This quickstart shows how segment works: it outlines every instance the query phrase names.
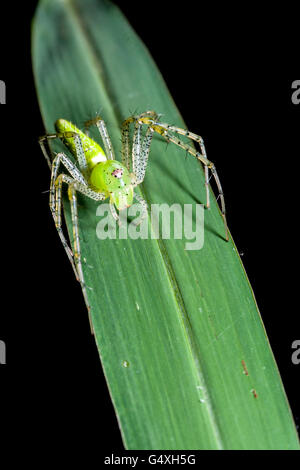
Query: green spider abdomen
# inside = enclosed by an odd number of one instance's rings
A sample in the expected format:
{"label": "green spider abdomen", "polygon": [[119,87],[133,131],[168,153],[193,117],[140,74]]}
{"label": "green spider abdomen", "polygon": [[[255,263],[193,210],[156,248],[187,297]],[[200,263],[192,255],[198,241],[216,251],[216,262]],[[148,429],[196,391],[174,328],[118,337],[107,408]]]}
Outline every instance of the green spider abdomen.
{"label": "green spider abdomen", "polygon": [[130,174],[126,167],[116,160],[106,160],[108,161],[98,163],[92,170],[90,176],[90,183],[96,192],[104,192],[110,199],[111,203],[115,204],[118,210],[124,209],[132,204],[133,198],[133,192],[132,179]]}
{"label": "green spider abdomen", "polygon": [[[64,119],[58,119],[55,123],[55,128],[57,132],[61,134],[76,133],[80,137],[82,146],[85,153],[85,158],[89,169],[91,169],[100,162],[106,161],[106,156],[103,150],[100,145],[91,138],[70,122]],[[66,135],[61,138],[65,145],[66,145],[73,155],[76,155],[76,146],[72,135],[68,136]]]}

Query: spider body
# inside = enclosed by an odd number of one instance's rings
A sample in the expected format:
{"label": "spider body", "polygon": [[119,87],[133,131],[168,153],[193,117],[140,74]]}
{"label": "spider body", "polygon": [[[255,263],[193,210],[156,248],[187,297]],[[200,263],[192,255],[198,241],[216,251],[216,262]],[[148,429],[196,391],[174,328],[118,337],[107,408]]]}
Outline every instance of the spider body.
{"label": "spider body", "polygon": [[74,141],[74,134],[78,135],[81,140],[82,146],[86,159],[87,167],[84,173],[88,184],[96,193],[101,193],[110,199],[110,204],[115,205],[116,209],[120,211],[132,205],[133,201],[133,190],[135,179],[134,175],[130,174],[128,170],[123,164],[116,160],[107,160],[106,156],[101,146],[79,129],[72,123],[64,119],[60,119],[55,122],[55,127],[63,142],[75,157],[77,152],[76,145]]}
{"label": "spider body", "polygon": [[[77,191],[96,201],[102,201],[109,198],[112,216],[119,222],[119,216],[117,212],[132,205],[135,197],[142,207],[140,221],[147,215],[147,204],[133,189],[144,181],[153,134],[157,133],[167,141],[175,144],[197,159],[205,167],[206,207],[210,207],[209,176],[209,170],[216,181],[221,202],[221,211],[224,222],[227,242],[228,232],[225,211],[225,201],[220,181],[214,164],[207,159],[204,143],[201,137],[182,128],[159,122],[159,116],[153,111],[147,111],[137,116],[131,116],[123,122],[121,131],[122,141],[122,163],[116,160],[110,138],[105,124],[100,116],[85,123],[86,133],[82,131],[69,121],[62,119],[57,120],[55,124],[56,133],[43,136],[39,141],[43,153],[51,170],[51,179],[49,205],[59,235],[74,270],[76,276],[80,283],[88,310],[90,310],[83,273],[81,257],[77,203]],[[73,230],[74,248],[71,250],[63,233],[61,217],[62,191],[63,182],[68,185],[68,194],[70,202]],[[59,138],[76,158],[76,164],[63,152],[49,155],[44,142]],[[98,128],[104,148],[88,136],[88,128],[93,125]],[[197,143],[200,148],[200,152],[177,136],[182,136]],[[62,164],[68,173],[59,172]],[[133,125],[133,134],[131,140],[130,133],[130,126]],[[146,128],[145,132],[141,131]]]}

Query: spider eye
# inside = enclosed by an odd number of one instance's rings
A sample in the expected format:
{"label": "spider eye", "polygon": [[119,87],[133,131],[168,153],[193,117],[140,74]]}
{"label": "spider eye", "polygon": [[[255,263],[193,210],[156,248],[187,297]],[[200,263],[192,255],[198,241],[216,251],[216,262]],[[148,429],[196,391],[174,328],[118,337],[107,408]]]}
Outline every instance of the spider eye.
{"label": "spider eye", "polygon": [[120,179],[123,175],[123,169],[119,168],[117,169],[116,169],[111,173],[115,178],[119,178]]}

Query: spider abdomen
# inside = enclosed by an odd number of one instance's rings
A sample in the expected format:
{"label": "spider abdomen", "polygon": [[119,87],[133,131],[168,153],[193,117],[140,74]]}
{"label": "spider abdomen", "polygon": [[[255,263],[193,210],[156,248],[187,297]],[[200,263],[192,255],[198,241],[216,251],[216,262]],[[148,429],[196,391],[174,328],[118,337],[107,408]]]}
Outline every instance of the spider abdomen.
{"label": "spider abdomen", "polygon": [[80,137],[82,146],[85,153],[86,162],[90,170],[91,169],[100,162],[106,161],[106,156],[101,146],[95,141],[83,132],[72,123],[64,119],[58,119],[55,123],[55,128],[58,133],[62,136],[61,139],[71,152],[72,154],[76,156],[76,145],[74,139],[73,133],[77,134]]}

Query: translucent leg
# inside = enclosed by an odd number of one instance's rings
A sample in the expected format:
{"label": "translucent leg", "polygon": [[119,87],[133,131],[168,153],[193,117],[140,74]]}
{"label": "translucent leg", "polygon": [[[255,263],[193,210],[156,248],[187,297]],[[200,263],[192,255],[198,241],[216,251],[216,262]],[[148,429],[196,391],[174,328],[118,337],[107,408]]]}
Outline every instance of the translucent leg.
{"label": "translucent leg", "polygon": [[[50,189],[50,194],[49,203],[51,212],[62,243],[73,268],[75,275],[78,281],[78,273],[74,263],[72,250],[71,250],[63,233],[61,219],[61,199],[62,183],[64,183],[76,185],[76,189],[87,196],[95,200],[103,200],[107,197],[102,193],[97,193],[88,187],[83,177],[78,169],[70,159],[64,153],[59,153],[54,159],[52,165]],[[63,174],[58,176],[58,174],[60,164],[61,162],[73,177]]]}
{"label": "translucent leg", "polygon": [[[153,132],[151,127],[147,130],[144,138],[142,142],[142,128],[143,122],[141,119],[149,116],[153,122],[158,120],[158,115],[153,111],[148,111],[137,116],[132,116],[128,118],[123,122],[121,131],[122,139],[122,162],[128,169],[130,172],[130,163],[132,159],[132,168],[137,180],[137,184],[139,184],[143,181],[145,174],[149,153]],[[132,152],[130,148],[130,137],[129,132],[131,123],[135,124],[134,128]],[[131,157],[129,156],[131,151]]]}
{"label": "translucent leg", "polygon": [[74,132],[65,132],[63,133],[47,134],[39,138],[39,142],[42,151],[51,170],[52,163],[51,165],[51,157],[49,157],[48,153],[45,146],[45,142],[51,140],[59,139],[63,141],[65,137],[69,139],[74,138],[74,149],[77,161],[81,172],[83,177],[88,175],[88,167],[87,162],[82,143],[80,136]]}
{"label": "translucent leg", "polygon": [[104,145],[106,156],[108,159],[115,160],[115,157],[113,148],[106,126],[104,120],[99,116],[95,118],[86,122],[84,128],[88,130],[90,126],[95,125],[96,125],[98,129]]}
{"label": "translucent leg", "polygon": [[142,207],[142,210],[141,215],[137,224],[138,225],[140,225],[142,221],[146,218],[148,213],[147,210],[147,204],[145,200],[139,195],[135,193],[134,194],[135,199],[139,202]]}
{"label": "translucent leg", "polygon": [[[89,188],[65,174],[60,174],[56,179],[54,183],[56,185],[51,190],[51,195],[53,189],[55,193],[51,198],[53,215],[56,227],[72,265],[77,279],[80,282],[87,308],[89,313],[89,317],[92,334],[93,330],[90,315],[90,306],[88,301],[87,292],[82,269],[81,255],[78,220],[76,190],[95,200],[103,200],[106,198],[104,194],[94,192]],[[69,247],[62,232],[61,221],[62,189],[62,183],[66,183],[69,187],[68,193],[71,207],[74,247],[74,257]],[[55,202],[55,206],[53,211],[53,199]],[[71,252],[71,258],[69,255]]]}
{"label": "translucent leg", "polygon": [[115,208],[114,204],[110,203],[109,205],[112,216],[117,222],[120,227],[121,225],[120,218]]}
{"label": "translucent leg", "polygon": [[39,144],[41,148],[43,154],[45,158],[50,169],[50,171],[52,166],[51,159],[51,158],[48,153],[45,146],[45,141],[44,137],[43,137],[39,139]]}
{"label": "translucent leg", "polygon": [[[200,147],[203,156],[207,161],[207,156],[205,147],[204,142],[202,137],[187,130],[174,126],[162,123],[157,123],[162,128],[168,131],[172,131],[185,136],[198,143]],[[209,166],[204,164],[205,177],[206,197],[206,207],[209,208],[210,206],[209,182]]]}
{"label": "translucent leg", "polygon": [[69,184],[68,193],[71,207],[72,223],[73,230],[74,250],[74,258],[79,280],[88,312],[90,326],[92,335],[94,332],[91,316],[91,308],[89,302],[82,268],[81,253],[79,234],[78,215],[77,205],[76,186],[76,182],[71,182],[73,183]]}
{"label": "translucent leg", "polygon": [[[61,219],[61,192],[62,180],[57,175],[58,167],[59,169],[60,160],[59,156],[53,160],[51,179],[49,204],[50,208],[55,224],[58,233],[63,246],[65,250],[71,264],[77,280],[79,280],[78,277],[76,267],[74,263],[72,250],[71,250],[63,233]],[[74,179],[64,174],[66,184],[70,184]]]}
{"label": "translucent leg", "polygon": [[[203,141],[201,137],[186,130],[177,127],[162,123],[156,122],[151,119],[146,117],[139,118],[143,123],[152,127],[154,131],[161,135],[169,142],[171,142],[180,147],[198,159],[207,169],[205,175],[205,179],[207,198],[207,203],[209,206],[208,175],[208,169],[210,169],[216,182],[219,194],[218,197],[221,201],[221,211],[225,228],[226,240],[229,240],[226,216],[226,211],[224,195],[219,177],[218,176],[216,169],[213,163],[207,159]],[[195,148],[184,142],[172,134],[170,132],[175,132],[198,142],[201,147],[202,153],[198,152]]]}
{"label": "translucent leg", "polygon": [[87,187],[88,185],[87,181],[85,179],[80,171],[77,167],[64,153],[60,152],[56,156],[53,161],[52,168],[52,177],[56,178],[57,176],[60,163],[62,163],[64,166],[75,180]]}

